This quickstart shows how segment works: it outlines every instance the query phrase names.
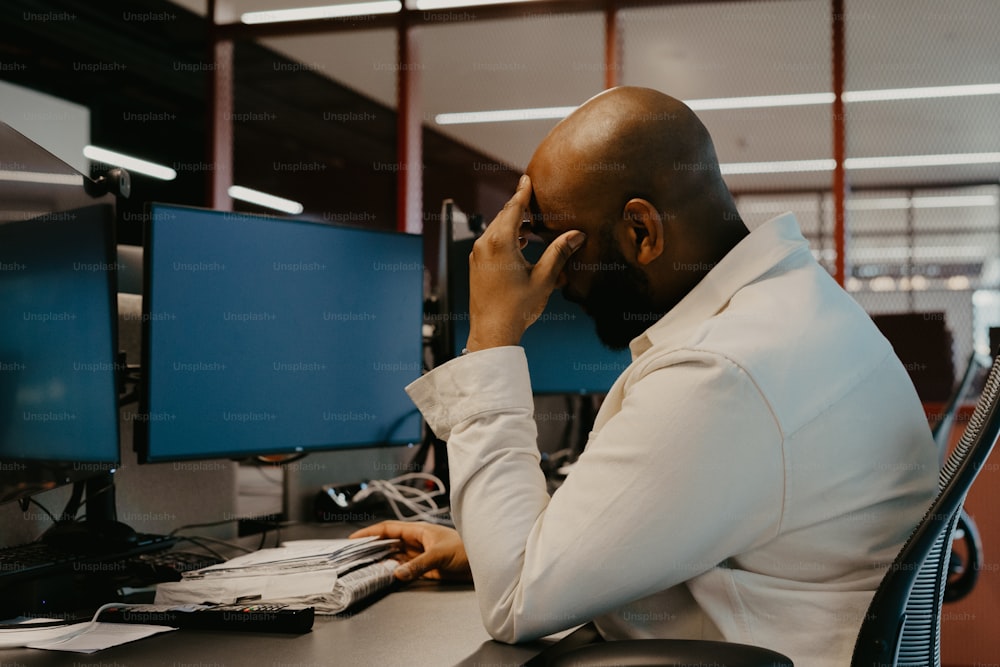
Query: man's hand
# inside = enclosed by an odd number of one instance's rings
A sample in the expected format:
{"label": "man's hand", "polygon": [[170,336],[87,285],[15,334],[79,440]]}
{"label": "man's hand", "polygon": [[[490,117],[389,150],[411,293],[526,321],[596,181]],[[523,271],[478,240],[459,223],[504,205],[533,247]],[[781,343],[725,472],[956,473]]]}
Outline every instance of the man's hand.
{"label": "man's hand", "polygon": [[571,255],[585,241],[585,234],[577,230],[567,231],[555,239],[533,267],[521,253],[519,239],[528,232],[522,229],[522,217],[528,207],[531,196],[531,184],[528,175],[520,178],[517,190],[474,245],[470,258],[470,332],[467,345],[469,351],[518,344],[525,330],[540,316],[553,289],[557,287],[561,271]]}
{"label": "man's hand", "polygon": [[434,524],[419,522],[385,521],[352,533],[350,538],[375,536],[381,539],[396,538],[401,540],[401,552],[395,557],[403,564],[395,570],[396,578],[406,582],[422,576],[426,578],[456,581],[471,581],[472,577],[464,546],[458,534],[454,529]]}

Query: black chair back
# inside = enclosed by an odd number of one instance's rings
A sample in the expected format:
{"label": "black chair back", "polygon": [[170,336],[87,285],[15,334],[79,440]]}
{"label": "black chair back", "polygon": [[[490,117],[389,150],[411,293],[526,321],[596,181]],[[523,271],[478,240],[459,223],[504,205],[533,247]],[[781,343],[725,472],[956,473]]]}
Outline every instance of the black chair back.
{"label": "black chair back", "polygon": [[1000,431],[1000,359],[994,361],[981,396],[960,441],[941,469],[938,496],[896,558],[876,592],[861,627],[852,659],[852,667],[940,667],[940,618],[953,532],[969,489],[992,450]]}

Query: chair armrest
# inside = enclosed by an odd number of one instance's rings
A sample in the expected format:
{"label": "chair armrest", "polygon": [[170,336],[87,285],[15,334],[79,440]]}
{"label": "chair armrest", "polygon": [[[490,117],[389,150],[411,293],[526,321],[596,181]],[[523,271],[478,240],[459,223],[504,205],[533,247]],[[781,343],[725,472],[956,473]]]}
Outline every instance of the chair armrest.
{"label": "chair armrest", "polygon": [[645,640],[621,640],[582,646],[556,657],[551,663],[551,667],[686,667],[694,665],[711,665],[721,667],[793,667],[792,661],[782,654],[763,648],[741,644],[714,641],[649,639]]}

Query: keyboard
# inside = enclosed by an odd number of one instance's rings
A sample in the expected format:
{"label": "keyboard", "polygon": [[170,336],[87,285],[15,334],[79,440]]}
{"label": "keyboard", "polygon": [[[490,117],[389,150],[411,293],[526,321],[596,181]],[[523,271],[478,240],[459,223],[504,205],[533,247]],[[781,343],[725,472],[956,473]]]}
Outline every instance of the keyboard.
{"label": "keyboard", "polygon": [[35,542],[8,547],[0,549],[0,588],[14,583],[72,571],[112,571],[110,566],[148,552],[168,549],[178,541],[176,537],[161,535],[139,533],[136,541],[127,550],[108,553],[85,551],[74,551],[58,547],[42,542]]}
{"label": "keyboard", "polygon": [[138,534],[136,540],[123,549],[95,552],[93,544],[78,551],[40,541],[0,549],[0,619],[28,614],[39,615],[71,615],[82,610],[92,610],[106,602],[121,601],[124,587],[144,587],[156,582],[145,580],[129,567],[130,562],[143,554],[170,549],[179,539],[175,537],[151,534]]}

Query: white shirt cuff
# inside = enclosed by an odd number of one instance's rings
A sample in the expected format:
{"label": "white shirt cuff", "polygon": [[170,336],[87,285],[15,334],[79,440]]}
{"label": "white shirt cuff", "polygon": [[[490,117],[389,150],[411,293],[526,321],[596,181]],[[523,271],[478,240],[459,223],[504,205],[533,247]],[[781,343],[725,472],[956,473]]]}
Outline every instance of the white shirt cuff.
{"label": "white shirt cuff", "polygon": [[518,346],[503,346],[470,353],[454,359],[428,373],[405,388],[435,434],[446,441],[455,425],[482,414],[504,412],[514,409],[526,409],[532,413],[534,405],[527,362],[523,347]]}

